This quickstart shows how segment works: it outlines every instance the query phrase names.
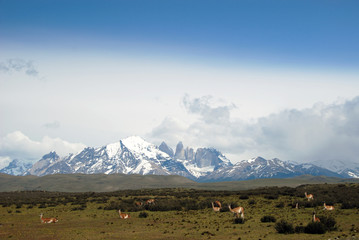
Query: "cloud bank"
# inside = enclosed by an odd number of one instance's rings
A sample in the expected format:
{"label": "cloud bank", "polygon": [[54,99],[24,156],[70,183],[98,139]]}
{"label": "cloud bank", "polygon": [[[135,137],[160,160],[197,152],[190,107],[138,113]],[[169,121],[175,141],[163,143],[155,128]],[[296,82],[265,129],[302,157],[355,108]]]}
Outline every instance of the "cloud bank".
{"label": "cloud bank", "polygon": [[0,169],[8,165],[11,160],[16,159],[22,160],[26,162],[33,162],[38,160],[45,154],[51,151],[55,151],[61,156],[65,155],[69,153],[75,153],[81,150],[86,146],[81,143],[71,143],[63,140],[59,138],[51,138],[47,136],[43,137],[42,141],[36,141],[32,140],[20,131],[16,131],[11,133],[10,133],[0,139]]}
{"label": "cloud bank", "polygon": [[38,71],[34,65],[35,64],[31,61],[26,60],[22,59],[9,59],[4,62],[0,62],[0,72],[8,73],[15,72],[24,72],[26,75],[34,77],[38,77],[39,76],[39,72]]}
{"label": "cloud bank", "polygon": [[194,146],[212,146],[223,152],[234,162],[257,156],[272,158],[277,157],[283,160],[289,160],[299,162],[308,162],[324,160],[339,160],[359,163],[359,97],[345,102],[328,105],[317,104],[310,108],[300,110],[290,109],[258,119],[254,123],[231,118],[230,113],[235,107],[234,103],[215,107],[211,102],[214,98],[210,96],[198,98],[190,98],[187,94],[183,99],[183,104],[187,112],[197,116],[196,120],[188,124],[172,118],[167,118],[149,134],[149,137],[157,141],[168,140],[169,145],[174,146],[180,139],[185,145]]}
{"label": "cloud bank", "polygon": [[[179,141],[183,141],[185,146],[202,147],[213,147],[221,151],[234,162],[258,156],[269,158],[277,158],[299,162],[330,161],[339,161],[359,164],[359,97],[343,102],[339,102],[328,105],[319,103],[309,108],[303,109],[289,109],[263,117],[251,122],[231,117],[231,112],[237,107],[232,103],[225,103],[210,96],[195,98],[185,95],[182,100],[182,105],[191,118],[185,117],[186,121],[172,116],[166,118],[145,137],[150,141],[157,144],[164,141],[174,148]],[[12,159],[19,159],[29,161],[35,161],[40,159],[42,155],[54,150],[60,155],[65,155],[69,153],[75,153],[83,149],[86,145],[79,143],[71,143],[58,138],[45,137],[40,141],[32,140],[20,131],[16,131],[8,134],[0,139],[0,168],[6,166]],[[60,122],[56,122],[44,124],[44,127],[51,128],[58,127]]]}

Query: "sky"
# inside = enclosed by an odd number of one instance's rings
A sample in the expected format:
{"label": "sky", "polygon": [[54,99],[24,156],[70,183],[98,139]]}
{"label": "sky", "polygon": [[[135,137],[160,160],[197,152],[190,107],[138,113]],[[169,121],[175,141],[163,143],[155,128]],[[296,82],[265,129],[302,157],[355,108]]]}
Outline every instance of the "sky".
{"label": "sky", "polygon": [[359,3],[355,1],[256,0],[246,1],[195,1],[142,0],[118,1],[80,0],[76,1],[58,0],[0,0],[0,169],[14,159],[34,162],[50,151],[55,151],[62,156],[80,151],[86,146],[99,147],[136,134],[157,145],[164,141],[173,149],[180,140],[186,147],[215,147],[234,162],[258,156],[298,162],[325,160],[359,163],[359,14]]}

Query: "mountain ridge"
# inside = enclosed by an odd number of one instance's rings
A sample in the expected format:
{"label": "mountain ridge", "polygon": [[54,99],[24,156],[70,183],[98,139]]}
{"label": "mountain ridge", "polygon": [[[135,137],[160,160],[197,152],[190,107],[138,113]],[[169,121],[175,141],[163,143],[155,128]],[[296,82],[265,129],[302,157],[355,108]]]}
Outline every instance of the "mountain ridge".
{"label": "mountain ridge", "polygon": [[[230,181],[243,180],[262,178],[288,178],[306,174],[317,176],[323,175],[334,177],[343,177],[354,178],[359,177],[359,169],[346,169],[339,172],[335,172],[319,166],[310,163],[298,164],[287,161],[283,161],[277,158],[267,160],[261,157],[252,158],[233,164],[220,152],[214,148],[200,148],[194,149],[190,147],[185,147],[181,141],[176,145],[175,151],[164,142],[157,146],[144,140],[138,136],[132,136],[114,143],[99,147],[87,147],[75,154],[70,154],[61,158],[56,152],[51,152],[46,154],[29,169],[23,174],[28,174],[40,176],[52,174],[72,174],[76,173],[93,174],[116,174],[114,173],[149,175],[179,175],[200,182]],[[10,173],[19,173],[13,171],[8,167],[6,171],[0,170],[0,172]],[[13,164],[14,168],[18,166]]]}

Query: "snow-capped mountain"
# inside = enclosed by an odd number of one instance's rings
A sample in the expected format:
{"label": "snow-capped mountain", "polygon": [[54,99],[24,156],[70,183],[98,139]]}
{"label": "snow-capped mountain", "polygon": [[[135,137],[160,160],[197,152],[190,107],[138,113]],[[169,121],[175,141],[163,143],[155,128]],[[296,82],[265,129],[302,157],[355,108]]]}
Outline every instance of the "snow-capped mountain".
{"label": "snow-capped mountain", "polygon": [[[179,175],[194,179],[207,174],[217,168],[231,164],[223,155],[214,149],[200,148],[195,151],[191,148],[181,149],[182,143],[178,143],[176,153],[163,142],[159,147],[145,141],[139,137],[133,136],[105,146],[97,148],[86,148],[77,154],[71,154],[65,157],[61,158],[54,152],[47,154],[27,171],[27,174],[37,175],[41,176],[49,174],[64,173],[83,173],[88,174],[101,173],[110,174],[114,173],[135,174],[140,174],[145,175],[149,174],[162,175]],[[181,155],[182,150],[187,154]]]}
{"label": "snow-capped mountain", "polygon": [[109,174],[118,173],[127,174],[180,175],[201,182],[245,180],[260,178],[285,178],[308,174],[316,176],[322,175],[334,177],[359,178],[359,168],[349,168],[338,171],[332,171],[322,167],[308,163],[304,164],[282,161],[276,158],[269,160],[259,157],[241,161],[233,165],[226,157],[217,150],[213,148],[199,148],[195,149],[188,147],[184,147],[183,143],[179,142],[176,146],[175,151],[164,142],[161,143],[159,147],[146,141],[139,137],[133,136],[105,146],[95,148],[91,147],[84,148],[81,152],[63,157],[58,156],[55,152],[51,152],[45,155],[31,167],[27,166],[20,167],[20,161],[14,161],[7,167],[1,170],[0,172],[16,175],[24,175],[28,174],[40,176],[59,173],[65,174],[72,173],[82,173],[89,174],[102,173]]}
{"label": "snow-capped mountain", "polygon": [[176,147],[176,151],[174,155],[174,159],[178,162],[181,162],[185,167],[194,177],[198,179],[207,175],[218,169],[225,167],[231,167],[232,163],[223,155],[220,152],[213,148],[198,148],[196,151],[192,148],[184,148],[182,142],[179,142]]}
{"label": "snow-capped mountain", "polygon": [[359,167],[354,167],[356,168],[350,168],[352,169],[347,168],[341,171],[340,172],[341,176],[347,178],[359,178]]}
{"label": "snow-capped mountain", "polygon": [[11,161],[7,167],[1,169],[0,172],[0,173],[4,173],[12,175],[23,175],[26,171],[28,169],[33,165],[30,163],[25,163],[21,161],[17,160],[19,159],[15,159]]}
{"label": "snow-capped mountain", "polygon": [[332,171],[339,173],[346,169],[355,169],[359,165],[355,163],[347,160],[343,161],[344,160],[335,159],[337,160],[331,159],[321,159],[323,160],[318,160],[311,162],[314,164],[320,167],[325,168]]}
{"label": "snow-capped mountain", "polygon": [[[59,173],[83,173],[87,174],[102,173],[109,174],[113,173],[136,174],[148,174],[167,175],[171,173],[168,170],[162,167],[161,164],[171,159],[167,154],[159,150],[156,146],[149,143],[138,137],[131,137],[99,148],[88,147],[76,154],[71,154],[60,159],[55,153],[51,153],[45,156],[31,168],[28,172],[30,174],[42,176],[43,175]],[[50,154],[52,157],[48,158]]]}
{"label": "snow-capped mountain", "polygon": [[213,172],[200,180],[205,181],[222,181],[245,180],[261,178],[287,178],[307,174],[317,176],[321,175],[330,176],[340,177],[340,175],[334,172],[316,166],[311,164],[300,164],[298,165],[280,160],[276,158],[269,160],[267,160],[261,157],[258,157],[242,161],[237,163],[231,167],[223,168]]}

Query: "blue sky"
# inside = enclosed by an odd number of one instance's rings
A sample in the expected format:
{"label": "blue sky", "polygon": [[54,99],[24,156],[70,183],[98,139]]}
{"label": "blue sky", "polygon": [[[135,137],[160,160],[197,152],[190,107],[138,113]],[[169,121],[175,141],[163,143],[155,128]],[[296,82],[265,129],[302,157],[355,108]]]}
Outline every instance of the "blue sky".
{"label": "blue sky", "polygon": [[132,52],[140,51],[148,54],[173,55],[188,55],[195,58],[214,58],[222,60],[245,62],[252,64],[268,64],[310,67],[314,64],[319,67],[355,69],[359,63],[358,50],[359,35],[357,14],[359,5],[356,1],[191,1],[28,1],[14,1],[1,1],[0,24],[3,43],[14,42],[23,44],[61,48],[79,48],[110,49],[121,50],[131,48]]}
{"label": "blue sky", "polygon": [[[52,149],[64,154],[80,150],[85,146],[101,146],[132,135],[139,135],[156,144],[166,140],[173,148],[179,140],[186,145],[216,147],[234,161],[258,156],[303,162],[325,159],[358,161],[359,137],[355,124],[359,105],[357,100],[359,85],[359,3],[355,1],[127,1],[70,1],[0,0],[0,112],[2,119],[0,134],[0,166],[15,158],[34,161]],[[307,140],[315,132],[316,143],[309,144]]]}

